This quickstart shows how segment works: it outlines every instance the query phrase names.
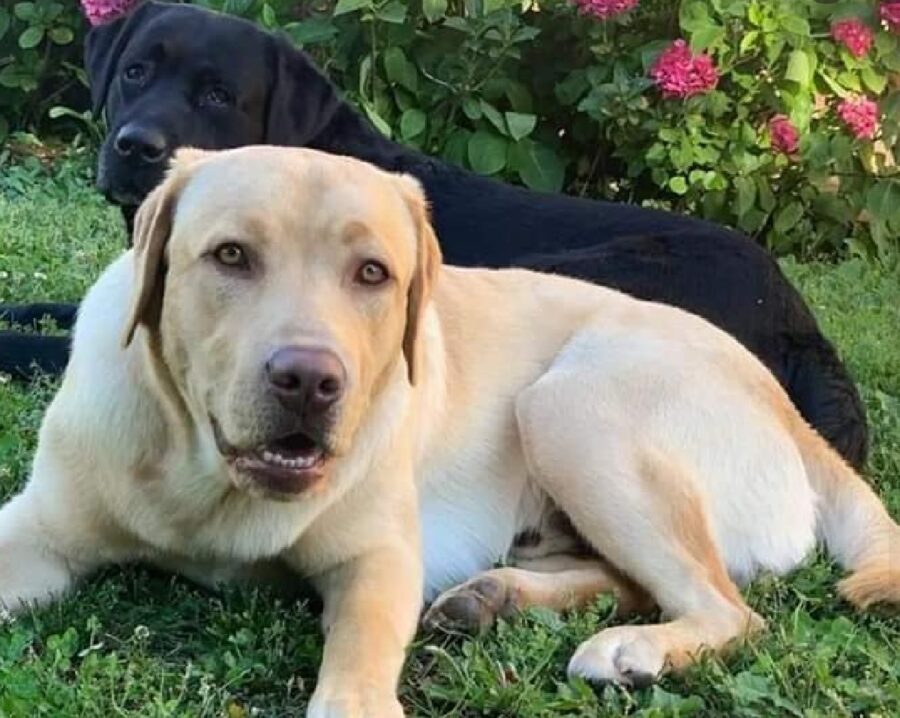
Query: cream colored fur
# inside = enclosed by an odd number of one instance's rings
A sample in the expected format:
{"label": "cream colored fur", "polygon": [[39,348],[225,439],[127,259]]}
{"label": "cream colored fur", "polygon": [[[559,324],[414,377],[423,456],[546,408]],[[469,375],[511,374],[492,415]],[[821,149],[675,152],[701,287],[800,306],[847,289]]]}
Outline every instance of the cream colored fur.
{"label": "cream colored fur", "polygon": [[[326,654],[308,716],[402,716],[394,690],[423,599],[435,602],[425,619],[429,626],[481,627],[524,606],[574,607],[612,590],[632,609],[660,605],[668,623],[606,629],[584,643],[571,661],[570,672],[593,679],[637,684],[689,663],[704,647],[717,651],[761,624],[735,588],[764,570],[784,574],[805,558],[820,537],[852,574],[842,585],[846,596],[861,607],[877,601],[900,603],[900,531],[874,494],[802,419],[765,368],[733,339],[688,313],[573,280],[523,271],[438,269],[439,255],[418,184],[351,160],[298,149],[248,148],[216,154],[182,153],[170,178],[141,211],[138,248],[112,263],[82,303],[70,366],[44,421],[31,479],[0,512],[0,604],[15,612],[28,602],[45,603],[103,564],[147,560],[210,584],[254,575],[275,559],[316,584],[325,599]],[[323,481],[298,497],[272,496],[230,470],[216,446],[208,417],[215,414],[234,436],[259,437],[262,388],[254,380],[266,347],[311,340],[334,348],[348,366],[353,388],[336,433],[339,449]],[[391,264],[394,286],[362,300],[329,275],[350,244],[347,223]],[[239,281],[216,276],[200,257],[216,236],[244,241],[267,262],[256,278]],[[515,539],[528,530],[541,535],[531,548]],[[502,559],[519,568],[490,569]]]}

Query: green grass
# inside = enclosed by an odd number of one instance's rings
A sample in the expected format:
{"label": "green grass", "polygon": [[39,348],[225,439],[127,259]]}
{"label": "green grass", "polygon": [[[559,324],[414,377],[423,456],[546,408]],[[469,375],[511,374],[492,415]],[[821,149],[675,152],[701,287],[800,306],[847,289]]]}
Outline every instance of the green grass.
{"label": "green grass", "polygon": [[[599,691],[565,679],[565,664],[578,642],[612,622],[610,602],[601,599],[592,610],[565,618],[537,610],[478,639],[420,640],[412,649],[401,689],[403,700],[412,716],[640,716],[900,716],[900,620],[884,615],[857,616],[834,595],[838,570],[818,558],[786,580],[764,579],[750,589],[749,602],[771,622],[768,633],[726,661],[711,660],[652,689],[631,692],[611,687]],[[220,595],[203,591],[180,579],[136,567],[106,570],[60,604],[0,627],[0,716],[284,716],[300,714],[313,684],[322,645],[314,611],[303,603],[290,603],[262,591],[232,590]],[[0,300],[77,299],[122,244],[121,218],[90,190],[84,169],[75,165],[50,178],[35,169],[10,169],[0,184]],[[786,264],[861,384],[875,434],[869,476],[887,498],[894,515],[900,515],[900,280],[889,272],[855,260],[836,266]],[[25,481],[41,415],[54,389],[49,382],[25,388],[0,382],[0,499],[5,499]]]}

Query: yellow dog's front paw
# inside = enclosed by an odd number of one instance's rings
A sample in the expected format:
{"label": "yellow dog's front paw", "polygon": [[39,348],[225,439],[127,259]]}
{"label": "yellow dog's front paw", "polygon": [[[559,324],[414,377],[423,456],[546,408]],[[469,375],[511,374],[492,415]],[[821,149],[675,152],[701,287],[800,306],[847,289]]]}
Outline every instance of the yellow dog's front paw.
{"label": "yellow dog's front paw", "polygon": [[404,718],[403,708],[395,696],[377,696],[352,690],[327,690],[317,689],[310,703],[307,713],[307,718]]}

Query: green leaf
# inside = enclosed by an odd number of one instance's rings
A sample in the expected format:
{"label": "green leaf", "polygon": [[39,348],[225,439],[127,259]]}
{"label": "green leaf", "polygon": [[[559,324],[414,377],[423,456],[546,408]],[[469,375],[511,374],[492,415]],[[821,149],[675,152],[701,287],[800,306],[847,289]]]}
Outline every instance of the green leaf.
{"label": "green leaf", "polygon": [[392,24],[401,24],[406,20],[407,7],[402,3],[394,1],[376,10],[375,15],[379,20]]}
{"label": "green leaf", "polygon": [[804,212],[804,206],[798,201],[792,201],[776,213],[774,220],[774,229],[779,232],[784,233],[792,229],[800,220],[803,216]]}
{"label": "green leaf", "polygon": [[812,80],[812,76],[809,59],[806,53],[802,50],[794,50],[789,57],[785,78],[789,81],[794,82],[804,88],[808,88]]}
{"label": "green leaf", "polygon": [[427,116],[422,110],[415,108],[404,111],[401,117],[400,124],[400,133],[402,138],[406,140],[412,139],[419,135],[425,130],[427,123]]}
{"label": "green leaf", "polygon": [[536,115],[514,112],[506,112],[505,117],[510,136],[513,140],[517,141],[529,135],[534,129],[536,125],[537,119]]}
{"label": "green leaf", "polygon": [[333,12],[333,16],[335,17],[357,11],[361,9],[371,9],[373,5],[373,0],[338,0]]}
{"label": "green leaf", "polygon": [[225,0],[222,10],[226,13],[245,17],[255,4],[255,0]]}
{"label": "green leaf", "polygon": [[473,34],[473,28],[465,18],[449,16],[445,18],[445,20],[442,26],[467,35]]}
{"label": "green leaf", "polygon": [[386,74],[389,81],[403,86],[411,92],[416,92],[418,85],[418,73],[414,64],[408,60],[404,52],[401,48],[395,46],[387,49],[384,54],[384,65]]}
{"label": "green leaf", "polygon": [[862,85],[858,77],[854,72],[848,71],[844,71],[839,74],[837,79],[843,86],[857,93],[862,92]]}
{"label": "green leaf", "polygon": [[63,106],[53,106],[48,111],[48,118],[55,119],[66,116],[80,117],[81,116],[70,108]]}
{"label": "green leaf", "polygon": [[519,4],[519,0],[482,0],[483,10],[485,16],[504,8]]}
{"label": "green leaf", "polygon": [[667,40],[655,40],[643,45],[639,48],[643,72],[646,75],[661,53],[670,46],[671,41]]}
{"label": "green leaf", "polygon": [[780,23],[783,28],[789,32],[806,37],[810,36],[810,26],[808,21],[804,18],[794,15],[787,15],[782,17]]}
{"label": "green leaf", "polygon": [[759,201],[761,208],[766,212],[771,212],[776,205],[776,200],[770,186],[768,178],[761,174],[757,176],[757,182]]}
{"label": "green leaf", "polygon": [[554,91],[557,99],[565,106],[570,106],[576,103],[590,87],[584,71],[580,69],[576,69],[555,86]]}
{"label": "green leaf", "polygon": [[772,66],[778,61],[786,45],[786,41],[783,35],[767,35],[765,42],[765,57],[768,64]]}
{"label": "green leaf", "polygon": [[756,30],[751,30],[742,36],[739,46],[739,53],[743,55],[756,46],[760,33]]}
{"label": "green leaf", "polygon": [[834,79],[824,71],[820,71],[819,75],[822,79],[837,96],[842,99],[846,98],[850,93],[844,88]]}
{"label": "green leaf", "polygon": [[493,175],[503,170],[507,163],[507,140],[497,135],[483,131],[478,131],[469,139],[467,155],[469,163],[472,169],[480,174],[487,175]]}
{"label": "green leaf", "polygon": [[750,23],[758,27],[762,25],[764,19],[764,15],[761,4],[753,2],[749,7],[747,16]]}
{"label": "green leaf", "polygon": [[8,30],[11,24],[11,18],[9,12],[4,8],[0,8],[0,41],[2,39]]}
{"label": "green leaf", "polygon": [[441,154],[444,159],[460,167],[464,167],[468,144],[470,138],[472,133],[464,129],[458,128],[448,137]]}
{"label": "green leaf", "polygon": [[44,28],[39,26],[31,26],[21,33],[18,39],[19,46],[23,49],[30,49],[36,47],[42,40],[44,36]]}
{"label": "green leaf", "polygon": [[389,124],[377,111],[369,102],[364,102],[363,107],[366,114],[375,127],[384,135],[389,138],[393,135]]}
{"label": "green leaf", "polygon": [[746,177],[739,176],[734,179],[734,184],[737,194],[736,213],[739,218],[746,214],[755,204],[757,192],[757,187],[754,181]]}
{"label": "green leaf", "polygon": [[505,82],[505,94],[513,111],[524,113],[531,113],[533,106],[533,102],[531,94],[528,88],[525,84],[511,80]]}
{"label": "green leaf", "polygon": [[53,43],[57,45],[66,45],[71,43],[74,38],[74,33],[70,28],[62,26],[58,26],[51,29],[49,33],[49,36]]}
{"label": "green leaf", "polygon": [[12,63],[0,69],[0,86],[9,88],[26,90],[35,89],[34,73],[31,72],[19,65]]}
{"label": "green leaf", "polygon": [[447,7],[447,0],[423,0],[423,12],[426,18],[430,22],[435,22],[446,15]]}
{"label": "green leaf", "polygon": [[502,114],[491,104],[485,100],[481,99],[480,104],[481,109],[484,115],[493,126],[502,134],[508,134],[508,130],[504,121]]}
{"label": "green leaf", "polygon": [[526,138],[513,145],[510,152],[510,163],[524,183],[531,189],[549,192],[556,192],[561,191],[565,177],[565,165],[558,155],[549,147],[531,139]]}
{"label": "green leaf", "polygon": [[897,209],[900,204],[900,185],[889,181],[876,182],[866,193],[866,208],[875,220],[886,221],[897,213]]}
{"label": "green leaf", "polygon": [[480,102],[476,99],[470,96],[466,96],[462,102],[462,108],[464,113],[470,120],[475,121],[482,118],[483,114]]}
{"label": "green leaf", "polygon": [[681,28],[686,31],[692,33],[707,27],[714,21],[710,18],[708,8],[704,0],[687,0],[680,3],[679,14],[679,23]]}
{"label": "green leaf", "polygon": [[49,21],[54,21],[61,15],[64,9],[63,5],[57,2],[53,2],[48,5],[44,5],[44,16]]}
{"label": "green leaf", "polygon": [[300,22],[289,23],[283,28],[291,37],[295,42],[302,46],[310,46],[326,42],[330,40],[338,34],[338,30],[329,18],[313,18]]}
{"label": "green leaf", "polygon": [[693,49],[697,51],[702,51],[707,49],[714,45],[723,39],[725,35],[725,30],[723,26],[711,24],[693,32],[690,37],[690,43]]}
{"label": "green leaf", "polygon": [[886,76],[878,73],[870,67],[865,67],[861,73],[861,79],[866,86],[876,94],[881,94],[884,90],[887,84],[887,80]]}
{"label": "green leaf", "polygon": [[687,193],[688,189],[688,184],[686,180],[683,176],[675,176],[670,179],[668,183],[669,189],[678,195],[683,195]]}
{"label": "green leaf", "polygon": [[262,22],[265,27],[271,29],[277,26],[277,18],[274,9],[267,3],[265,3],[262,8],[261,15]]}
{"label": "green leaf", "polygon": [[24,21],[29,22],[36,18],[36,10],[35,3],[31,2],[19,2],[14,7],[14,13],[17,18]]}

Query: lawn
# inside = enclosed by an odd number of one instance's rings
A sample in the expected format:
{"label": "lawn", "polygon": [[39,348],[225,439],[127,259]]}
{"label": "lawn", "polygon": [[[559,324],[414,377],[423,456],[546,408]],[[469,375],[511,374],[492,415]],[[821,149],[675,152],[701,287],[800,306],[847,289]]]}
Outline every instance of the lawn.
{"label": "lawn", "polygon": [[[900,716],[900,618],[883,614],[858,616],[835,596],[834,585],[840,571],[818,558],[786,580],[762,579],[749,590],[749,602],[771,623],[769,632],[725,661],[708,660],[678,678],[667,678],[654,688],[631,692],[609,686],[601,690],[565,680],[565,663],[579,642],[613,620],[611,602],[600,599],[591,611],[567,617],[534,611],[477,639],[420,639],[412,649],[401,688],[403,702],[412,716],[660,716]],[[298,716],[313,685],[321,646],[314,608],[250,589],[211,594],[177,578],[136,567],[104,571],[59,605],[0,626],[0,716]],[[76,300],[123,244],[122,220],[90,189],[86,161],[64,164],[49,175],[36,169],[4,167],[0,187],[0,301]],[[833,338],[862,387],[875,440],[867,474],[900,517],[900,283],[896,274],[855,259],[838,265],[785,263],[785,267],[811,302],[827,334]],[[48,381],[24,388],[0,379],[0,501],[24,483],[41,415],[55,387]]]}

